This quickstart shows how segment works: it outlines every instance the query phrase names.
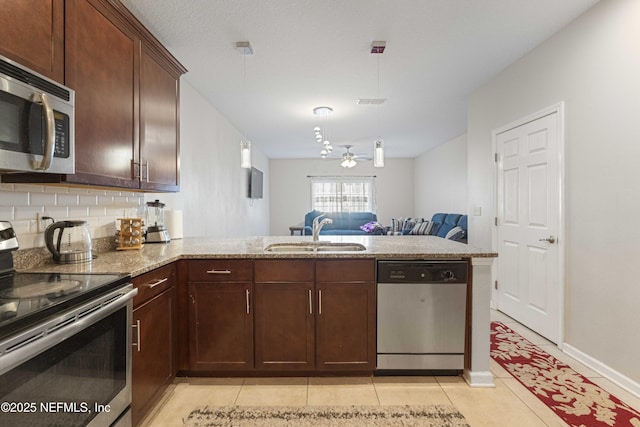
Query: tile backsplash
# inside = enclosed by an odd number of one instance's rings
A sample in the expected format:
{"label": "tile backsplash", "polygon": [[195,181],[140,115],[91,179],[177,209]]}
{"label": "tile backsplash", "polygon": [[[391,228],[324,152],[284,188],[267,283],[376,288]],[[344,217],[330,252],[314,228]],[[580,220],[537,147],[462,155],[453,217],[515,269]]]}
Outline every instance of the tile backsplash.
{"label": "tile backsplash", "polygon": [[139,208],[144,205],[144,193],[129,191],[111,190],[23,184],[0,184],[0,220],[7,220],[11,222],[18,237],[20,249],[24,249],[45,246],[43,234],[38,232],[37,221],[37,213],[46,214],[58,221],[67,219],[84,220],[89,224],[92,239],[113,236],[116,230],[115,223],[116,218],[125,217],[134,217],[140,215]]}

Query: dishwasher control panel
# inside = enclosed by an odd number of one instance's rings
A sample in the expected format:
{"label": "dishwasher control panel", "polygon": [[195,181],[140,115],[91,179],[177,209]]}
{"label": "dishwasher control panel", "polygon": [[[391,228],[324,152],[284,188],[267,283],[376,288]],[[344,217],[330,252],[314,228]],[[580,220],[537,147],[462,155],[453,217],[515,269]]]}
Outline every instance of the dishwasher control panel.
{"label": "dishwasher control panel", "polygon": [[378,261],[377,274],[377,283],[467,283],[468,269],[468,263],[465,261],[449,261],[422,260],[418,261]]}

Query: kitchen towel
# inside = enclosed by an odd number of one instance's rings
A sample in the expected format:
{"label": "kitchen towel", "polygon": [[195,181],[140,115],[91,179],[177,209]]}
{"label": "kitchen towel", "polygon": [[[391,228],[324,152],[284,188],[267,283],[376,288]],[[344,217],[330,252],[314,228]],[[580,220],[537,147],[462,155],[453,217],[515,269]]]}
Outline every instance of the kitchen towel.
{"label": "kitchen towel", "polygon": [[165,225],[169,233],[171,239],[183,239],[183,217],[182,210],[167,210],[164,214]]}

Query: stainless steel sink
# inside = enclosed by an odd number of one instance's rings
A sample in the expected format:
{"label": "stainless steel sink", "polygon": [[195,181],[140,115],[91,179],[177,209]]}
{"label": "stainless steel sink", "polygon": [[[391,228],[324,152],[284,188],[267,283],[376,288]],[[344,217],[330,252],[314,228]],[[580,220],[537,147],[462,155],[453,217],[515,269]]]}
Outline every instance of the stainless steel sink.
{"label": "stainless steel sink", "polygon": [[268,252],[346,252],[363,251],[367,249],[363,244],[355,243],[313,242],[307,242],[303,243],[276,243],[268,245],[264,250]]}

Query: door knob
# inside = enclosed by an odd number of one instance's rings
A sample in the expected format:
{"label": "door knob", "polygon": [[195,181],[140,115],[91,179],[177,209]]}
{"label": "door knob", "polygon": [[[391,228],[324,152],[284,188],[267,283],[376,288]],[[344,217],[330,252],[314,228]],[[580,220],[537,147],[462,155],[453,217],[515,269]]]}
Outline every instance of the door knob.
{"label": "door knob", "polygon": [[556,239],[553,235],[552,235],[547,238],[539,239],[539,241],[543,241],[547,242],[551,244],[555,243]]}

